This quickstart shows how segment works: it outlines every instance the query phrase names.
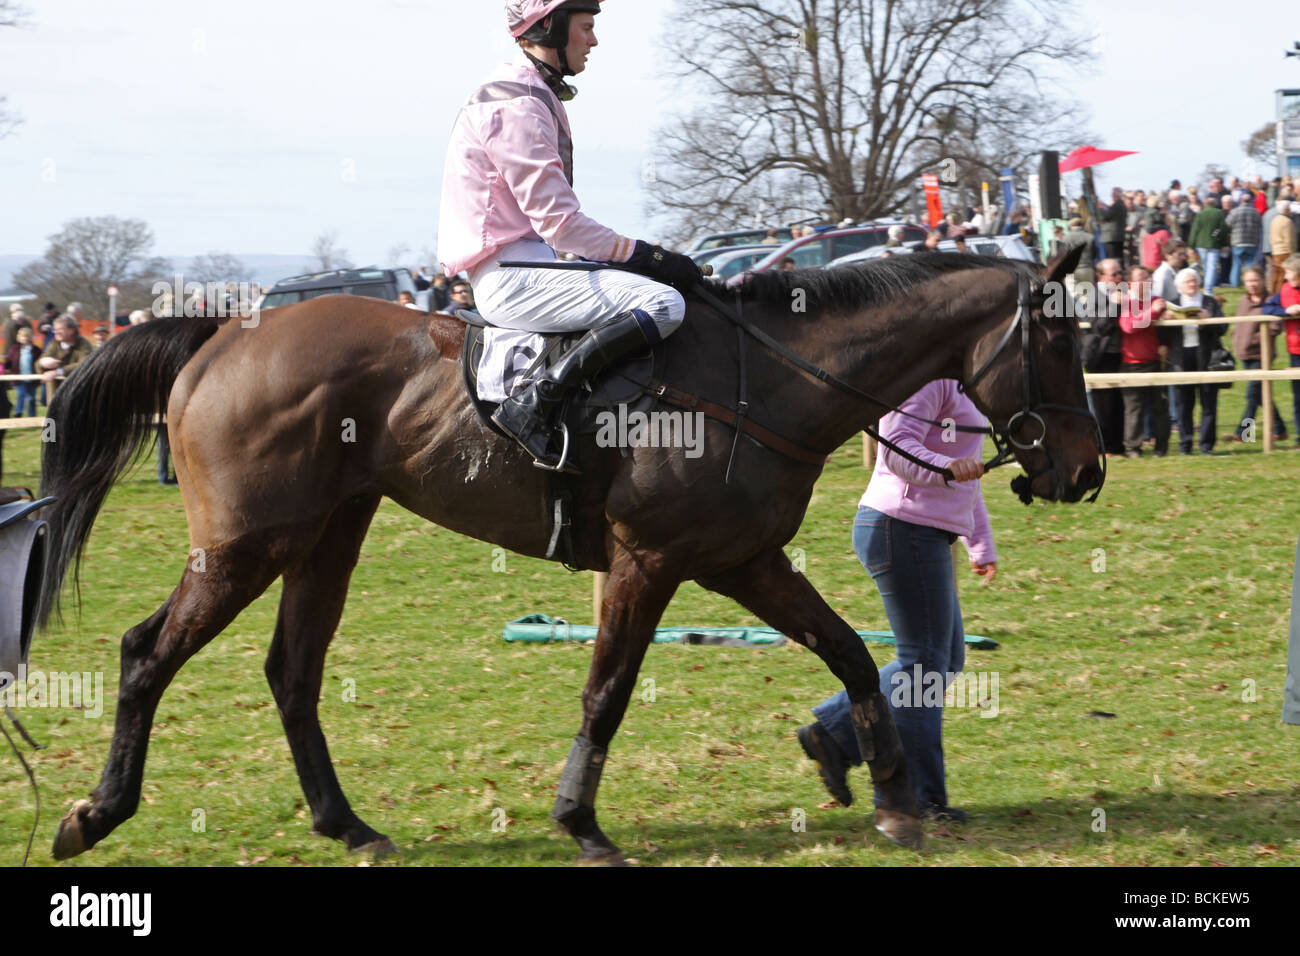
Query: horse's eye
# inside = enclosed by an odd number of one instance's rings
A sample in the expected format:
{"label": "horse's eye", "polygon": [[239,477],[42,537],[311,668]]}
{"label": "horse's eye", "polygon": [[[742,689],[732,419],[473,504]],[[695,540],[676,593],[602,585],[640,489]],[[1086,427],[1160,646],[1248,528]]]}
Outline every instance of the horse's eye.
{"label": "horse's eye", "polygon": [[1051,348],[1062,358],[1067,360],[1073,357],[1074,349],[1074,342],[1072,337],[1068,335],[1061,335],[1052,339],[1050,343]]}

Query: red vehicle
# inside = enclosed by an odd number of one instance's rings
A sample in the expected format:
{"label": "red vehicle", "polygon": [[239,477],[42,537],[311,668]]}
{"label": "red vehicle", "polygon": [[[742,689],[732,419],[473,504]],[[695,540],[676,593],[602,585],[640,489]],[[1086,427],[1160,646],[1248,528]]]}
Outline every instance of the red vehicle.
{"label": "red vehicle", "polygon": [[901,241],[905,243],[926,238],[927,231],[924,227],[912,224],[886,222],[826,230],[793,240],[777,248],[769,255],[750,268],[748,272],[761,272],[778,267],[786,257],[793,258],[796,268],[819,268],[840,257],[883,244],[888,240],[888,229],[895,225],[901,225],[903,229]]}

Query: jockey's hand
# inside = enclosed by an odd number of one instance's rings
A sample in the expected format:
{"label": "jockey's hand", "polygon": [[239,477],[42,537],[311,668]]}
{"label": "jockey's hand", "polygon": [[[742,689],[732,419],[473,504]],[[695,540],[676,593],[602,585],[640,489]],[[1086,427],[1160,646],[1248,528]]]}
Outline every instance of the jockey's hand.
{"label": "jockey's hand", "polygon": [[689,290],[703,279],[703,274],[695,261],[688,257],[639,240],[635,244],[633,253],[627,262],[623,264],[625,268],[674,287],[681,291]]}

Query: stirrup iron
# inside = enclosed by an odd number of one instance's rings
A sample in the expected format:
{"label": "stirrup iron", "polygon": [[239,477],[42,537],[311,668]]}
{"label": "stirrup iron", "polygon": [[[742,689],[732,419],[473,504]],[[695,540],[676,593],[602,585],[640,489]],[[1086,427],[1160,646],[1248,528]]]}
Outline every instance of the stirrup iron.
{"label": "stirrup iron", "polygon": [[570,438],[567,423],[560,421],[559,426],[562,437],[562,448],[559,461],[555,466],[549,465],[539,459],[534,459],[533,464],[535,468],[551,472],[564,472],[568,466],[568,460],[570,445]]}

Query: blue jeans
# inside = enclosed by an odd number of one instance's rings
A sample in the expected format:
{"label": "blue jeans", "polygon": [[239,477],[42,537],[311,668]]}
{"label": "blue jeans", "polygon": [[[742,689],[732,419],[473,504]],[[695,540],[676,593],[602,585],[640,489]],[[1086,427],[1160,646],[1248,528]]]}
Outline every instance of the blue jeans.
{"label": "blue jeans", "polygon": [[36,403],[35,396],[36,384],[32,382],[18,382],[16,386],[16,407],[14,411],[14,417],[36,417]]}
{"label": "blue jeans", "polygon": [[[1234,431],[1239,437],[1244,434],[1246,420],[1255,420],[1255,416],[1262,403],[1262,383],[1258,380],[1247,382],[1245,402],[1245,407],[1242,420]],[[1274,438],[1286,438],[1286,425],[1273,402],[1273,424]],[[1242,365],[1244,370],[1257,370],[1261,368],[1261,360],[1250,360],[1242,359]]]}
{"label": "blue jeans", "polygon": [[[1175,386],[1179,394],[1179,434],[1180,450],[1185,454],[1191,453],[1193,441],[1199,437],[1199,446],[1202,452],[1212,452],[1217,440],[1217,402],[1219,390],[1216,384],[1191,384]],[[1197,349],[1186,347],[1183,356],[1183,369],[1188,372],[1203,371]],[[1201,418],[1199,430],[1195,424],[1195,409],[1198,398],[1201,404]]]}
{"label": "blue jeans", "polygon": [[[1300,443],[1300,379],[1291,380],[1291,388],[1293,400],[1293,410],[1295,423],[1297,443]],[[1290,364],[1292,368],[1300,368],[1300,355],[1296,354],[1290,354]]]}
{"label": "blue jeans", "polygon": [[1239,287],[1243,284],[1241,274],[1243,269],[1254,264],[1257,248],[1254,246],[1234,245],[1232,249],[1232,261],[1229,284],[1232,287]]}
{"label": "blue jeans", "polygon": [[1220,252],[1218,249],[1197,248],[1197,252],[1204,271],[1203,288],[1206,293],[1212,294],[1217,284]]}
{"label": "blue jeans", "polygon": [[[900,737],[919,807],[947,806],[941,734],[943,693],[965,661],[964,627],[954,584],[949,533],[896,519],[864,506],[857,513],[853,530],[854,550],[877,586],[896,639],[897,659],[880,671],[880,691],[886,698]],[[862,763],[847,692],[842,691],[813,709],[813,713],[855,766]]]}
{"label": "blue jeans", "polygon": [[172,480],[169,467],[170,457],[169,440],[166,423],[159,423],[157,434],[157,466],[158,480],[160,484],[170,484]]}

